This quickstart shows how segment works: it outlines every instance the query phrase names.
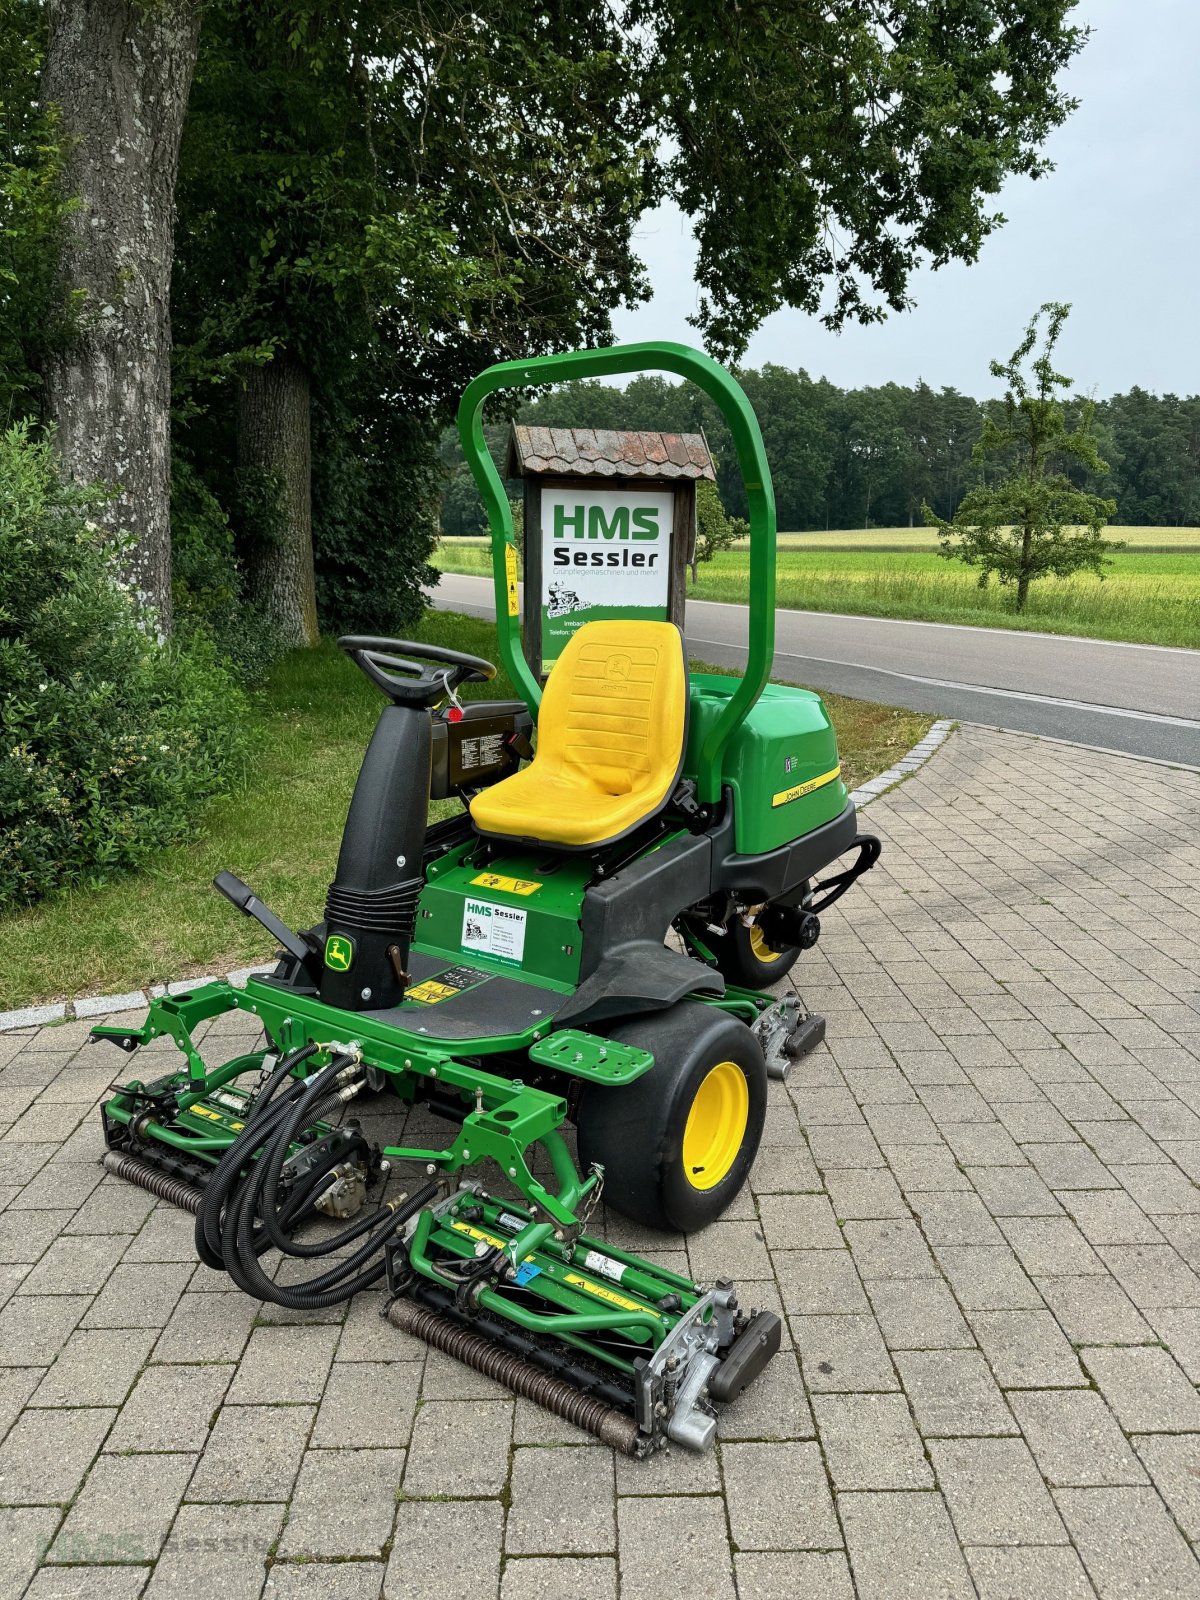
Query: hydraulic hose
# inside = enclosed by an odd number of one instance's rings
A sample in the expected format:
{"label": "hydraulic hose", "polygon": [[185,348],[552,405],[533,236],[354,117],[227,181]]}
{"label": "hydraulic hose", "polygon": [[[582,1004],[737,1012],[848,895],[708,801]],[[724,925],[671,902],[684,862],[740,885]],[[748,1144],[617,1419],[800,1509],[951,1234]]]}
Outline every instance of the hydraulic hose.
{"label": "hydraulic hose", "polygon": [[222,1213],[229,1192],[240,1176],[243,1166],[260,1149],[283,1109],[282,1101],[272,1107],[273,1098],[284,1083],[291,1078],[294,1068],[315,1054],[319,1046],[310,1044],[281,1058],[266,1083],[257,1096],[244,1128],[226,1152],[205,1188],[203,1201],[197,1215],[195,1238],[197,1253],[203,1263],[219,1271],[224,1265],[221,1243]]}
{"label": "hydraulic hose", "polygon": [[[336,1113],[361,1087],[354,1058],[339,1054],[310,1078],[294,1079],[292,1069],[316,1050],[314,1045],[281,1061],[255,1102],[244,1129],[226,1153],[205,1190],[196,1228],[197,1250],[205,1263],[226,1271],[236,1285],[254,1296],[293,1309],[316,1309],[341,1302],[384,1276],[383,1244],[414,1214],[438,1194],[437,1184],[430,1183],[404,1202],[391,1202],[323,1240],[305,1244],[293,1237],[293,1228],[310,1215],[334,1168],[345,1161],[350,1145],[332,1152],[294,1186],[282,1206],[277,1201],[285,1164],[295,1141],[307,1129]],[[271,1245],[293,1258],[309,1259],[334,1257],[351,1245],[357,1247],[300,1285],[278,1285],[264,1271],[258,1259]]]}

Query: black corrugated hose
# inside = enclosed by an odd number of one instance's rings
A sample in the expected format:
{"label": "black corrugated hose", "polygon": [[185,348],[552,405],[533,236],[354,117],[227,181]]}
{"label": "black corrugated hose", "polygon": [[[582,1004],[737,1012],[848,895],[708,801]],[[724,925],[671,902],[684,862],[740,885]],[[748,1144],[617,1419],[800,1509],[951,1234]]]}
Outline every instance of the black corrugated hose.
{"label": "black corrugated hose", "polygon": [[[391,1202],[319,1242],[304,1245],[292,1237],[292,1230],[310,1214],[333,1169],[355,1151],[353,1146],[344,1146],[295,1186],[282,1207],[276,1203],[283,1168],[293,1141],[304,1130],[338,1110],[351,1096],[359,1068],[355,1057],[340,1053],[310,1078],[295,1078],[292,1070],[320,1048],[311,1045],[282,1058],[256,1099],[242,1132],[226,1153],[206,1187],[196,1223],[197,1252],[207,1265],[226,1270],[234,1282],[250,1295],[293,1309],[315,1309],[341,1302],[382,1278],[385,1268],[381,1252],[385,1243],[409,1218],[439,1192],[432,1182],[402,1203]],[[354,1251],[300,1285],[278,1285],[262,1270],[258,1257],[273,1245],[288,1256],[311,1259],[332,1256],[355,1241],[360,1241]]]}

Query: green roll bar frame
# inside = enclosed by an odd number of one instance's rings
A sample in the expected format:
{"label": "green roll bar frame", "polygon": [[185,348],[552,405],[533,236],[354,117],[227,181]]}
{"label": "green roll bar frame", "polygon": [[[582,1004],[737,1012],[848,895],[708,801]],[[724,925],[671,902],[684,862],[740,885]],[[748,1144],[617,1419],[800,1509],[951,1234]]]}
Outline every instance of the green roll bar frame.
{"label": "green roll bar frame", "polygon": [[696,384],[716,403],[730,429],[748,498],[750,533],[749,630],[747,665],[741,683],[706,738],[700,752],[697,779],[699,800],[710,804],[720,800],[723,751],[767,684],[774,652],[776,508],[759,422],[734,375],[704,353],[682,344],[654,341],[498,363],[488,368],[468,385],[459,407],[458,426],[464,455],[480,490],[489,520],[499,651],[510,678],[536,720],[542,691],[521,647],[520,617],[509,613],[507,572],[516,552],[511,512],[505,489],[483,435],[483,407],[487,398],[499,390],[654,370],[670,372]]}

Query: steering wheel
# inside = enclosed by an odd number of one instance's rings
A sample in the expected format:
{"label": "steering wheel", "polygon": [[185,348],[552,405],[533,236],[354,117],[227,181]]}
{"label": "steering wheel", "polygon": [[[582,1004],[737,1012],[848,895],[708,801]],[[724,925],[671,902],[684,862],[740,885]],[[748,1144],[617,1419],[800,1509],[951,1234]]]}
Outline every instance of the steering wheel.
{"label": "steering wheel", "polygon": [[465,682],[488,682],[496,676],[497,666],[481,658],[429,643],[367,636],[342,636],[337,642],[361,670],[394,704],[430,708]]}

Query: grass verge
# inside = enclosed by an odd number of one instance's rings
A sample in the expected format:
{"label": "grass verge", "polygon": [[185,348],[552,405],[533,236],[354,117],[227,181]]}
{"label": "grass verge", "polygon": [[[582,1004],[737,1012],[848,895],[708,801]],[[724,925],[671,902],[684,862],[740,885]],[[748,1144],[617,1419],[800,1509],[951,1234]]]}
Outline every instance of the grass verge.
{"label": "grass verge", "polygon": [[[1037,631],[1170,646],[1200,647],[1200,553],[1119,551],[1103,581],[1088,573],[1034,583],[1026,612],[1018,616],[1011,608],[1011,593],[994,584],[982,591],[972,571],[927,549],[801,548],[796,541],[825,541],[827,535],[781,535],[777,557],[777,602],[787,608]],[[748,598],[749,551],[736,547],[701,567],[699,586],[689,591],[695,598],[740,603]],[[443,541],[433,560],[447,571],[490,575],[490,562],[484,541]],[[1196,530],[1138,530],[1193,535]]]}
{"label": "grass verge", "polygon": [[[354,781],[383,700],[328,640],[315,650],[292,652],[273,670],[256,713],[255,755],[240,791],[213,803],[197,818],[193,841],[164,852],[153,868],[92,890],[74,892],[0,919],[5,959],[0,982],[0,1010],[80,994],[119,992],[269,959],[274,945],[256,924],[241,916],[209,886],[216,873],[227,867],[250,884],[292,926],[309,926],[321,916]],[[836,696],[824,697],[838,729],[845,777],[851,787],[887,767],[923,736],[932,718]],[[494,625],[454,613],[429,612],[418,636],[496,660]],[[493,683],[463,691],[512,698],[512,687],[501,671]],[[454,802],[442,802],[433,814],[453,809]]]}

